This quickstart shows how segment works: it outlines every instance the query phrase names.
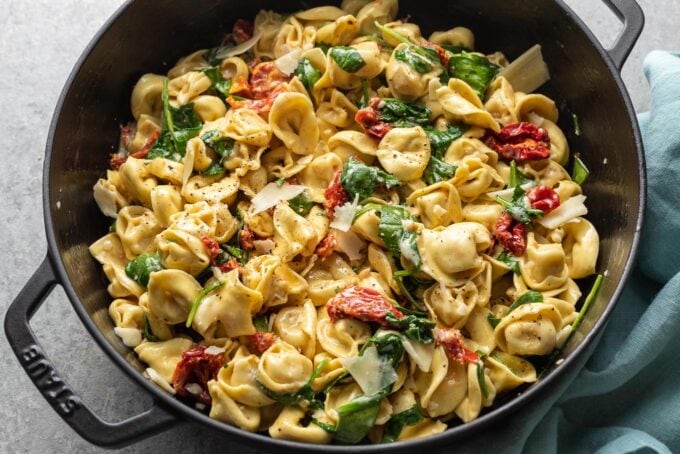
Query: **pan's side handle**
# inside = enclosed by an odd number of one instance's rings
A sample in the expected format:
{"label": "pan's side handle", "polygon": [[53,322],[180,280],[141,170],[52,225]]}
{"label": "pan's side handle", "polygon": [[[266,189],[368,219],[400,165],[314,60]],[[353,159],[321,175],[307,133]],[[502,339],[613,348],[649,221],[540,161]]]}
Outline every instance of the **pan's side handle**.
{"label": "pan's side handle", "polygon": [[623,28],[612,47],[607,51],[616,68],[620,71],[631,51],[638,39],[643,29],[645,21],[645,17],[643,11],[636,0],[603,0],[606,5],[610,8],[623,23]]}
{"label": "pan's side handle", "polygon": [[30,320],[47,296],[58,282],[48,255],[10,306],[6,314],[4,326],[6,335],[13,350],[25,371],[41,393],[63,420],[68,424],[83,438],[96,445],[110,447],[123,446],[170,428],[178,419],[155,402],[151,408],[140,414],[120,422],[111,423],[103,420],[92,411],[62,377],[39,343],[29,324]]}

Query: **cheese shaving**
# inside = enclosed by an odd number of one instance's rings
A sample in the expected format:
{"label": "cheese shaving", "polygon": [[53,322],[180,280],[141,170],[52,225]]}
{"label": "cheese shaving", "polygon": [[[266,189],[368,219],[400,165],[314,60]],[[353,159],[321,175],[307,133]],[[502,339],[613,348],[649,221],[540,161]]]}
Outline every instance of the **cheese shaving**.
{"label": "cheese shaving", "polygon": [[[514,192],[514,188],[509,188],[501,190],[486,193],[487,196],[494,199],[498,196],[507,200],[513,199]],[[530,182],[524,184],[520,186],[524,191],[531,189],[535,184],[534,182]]]}
{"label": "cheese shaving", "polygon": [[288,76],[292,74],[296,70],[301,56],[302,50],[298,48],[294,48],[294,49],[275,60],[275,64],[281,72]]}
{"label": "cheese shaving", "polygon": [[337,249],[346,254],[351,261],[363,259],[362,249],[363,251],[366,247],[366,242],[351,230],[346,232],[338,230],[334,230],[331,232],[335,235],[337,242]]}
{"label": "cheese shaving", "polygon": [[155,369],[151,368],[146,368],[145,372],[149,379],[156,384],[169,393],[173,395],[175,394],[175,390]]}
{"label": "cheese shaving", "polygon": [[350,229],[358,208],[359,197],[357,193],[353,202],[352,203],[348,202],[340,206],[335,207],[334,212],[334,218],[330,225],[330,227],[346,233]]}
{"label": "cheese shaving", "polygon": [[559,227],[578,217],[586,215],[588,212],[587,208],[584,203],[587,197],[583,195],[577,195],[569,199],[553,211],[543,217],[536,220],[539,224],[548,229],[554,229]]}
{"label": "cheese shaving", "polygon": [[398,378],[396,372],[390,363],[380,358],[375,346],[371,346],[366,348],[362,356],[358,356],[349,358],[342,358],[340,361],[361,388],[366,396],[371,396],[395,382]]}
{"label": "cheese shaving", "polygon": [[271,182],[265,186],[262,190],[255,195],[251,200],[252,204],[248,212],[252,216],[269,209],[275,206],[282,201],[289,200],[301,194],[305,189],[305,185],[292,185],[285,183],[279,186],[276,182]]}
{"label": "cheese shaving", "polygon": [[132,328],[114,327],[114,333],[122,340],[124,345],[128,347],[135,347],[139,345],[142,341],[142,336],[140,330],[136,328]]}
{"label": "cheese shaving", "polygon": [[205,349],[205,353],[211,355],[219,355],[224,353],[226,349],[213,345],[211,345]]}

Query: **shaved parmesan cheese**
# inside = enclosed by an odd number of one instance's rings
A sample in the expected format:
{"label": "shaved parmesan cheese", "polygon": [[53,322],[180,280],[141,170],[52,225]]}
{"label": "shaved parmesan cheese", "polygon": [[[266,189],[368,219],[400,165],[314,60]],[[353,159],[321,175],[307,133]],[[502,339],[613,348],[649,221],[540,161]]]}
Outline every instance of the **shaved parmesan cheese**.
{"label": "shaved parmesan cheese", "polygon": [[265,239],[263,240],[253,240],[254,247],[257,254],[267,254],[271,252],[275,245],[274,241],[271,239]]}
{"label": "shaved parmesan cheese", "polygon": [[226,349],[217,346],[211,345],[205,349],[205,353],[211,355],[219,355],[224,353]]}
{"label": "shaved parmesan cheese", "polygon": [[146,374],[152,382],[156,383],[156,384],[169,393],[173,395],[175,394],[175,390],[155,369],[151,368],[147,368],[145,371]]}
{"label": "shaved parmesan cheese", "polygon": [[200,411],[202,411],[206,409],[206,405],[202,403],[198,402],[195,404],[195,408]]}
{"label": "shaved parmesan cheese", "polygon": [[[514,188],[509,188],[501,190],[486,193],[487,196],[494,199],[498,196],[507,200],[511,200],[514,193]],[[524,191],[526,191],[533,187],[535,184],[534,182],[530,182],[524,184],[520,186]]]}
{"label": "shaved parmesan cheese", "polygon": [[99,179],[93,188],[93,192],[94,198],[100,210],[105,216],[117,219],[116,190],[111,183],[103,179]]}
{"label": "shaved parmesan cheese", "polygon": [[358,209],[359,196],[358,193],[352,203],[347,202],[341,206],[335,207],[334,214],[334,220],[330,223],[330,227],[341,231],[346,232],[350,229],[356,213]]}
{"label": "shaved parmesan cheese", "polygon": [[361,388],[365,395],[370,396],[375,394],[384,388],[397,381],[397,376],[396,372],[390,363],[380,358],[375,346],[370,346],[364,350],[363,355],[349,358],[342,358],[340,361]]}
{"label": "shaved parmesan cheese", "polygon": [[331,232],[335,235],[337,242],[337,249],[347,255],[350,261],[359,260],[363,258],[362,250],[364,250],[366,246],[366,242],[355,233],[351,231],[344,232],[339,230],[335,230]]}
{"label": "shaved parmesan cheese", "polygon": [[541,46],[537,44],[532,47],[502,70],[499,75],[506,78],[516,92],[532,93],[550,79],[548,67],[543,58],[541,50]]}
{"label": "shaved parmesan cheese", "polygon": [[195,383],[187,383],[184,387],[184,389],[188,392],[193,395],[197,395],[201,394],[203,390],[201,386],[199,384]]}
{"label": "shaved parmesan cheese", "polygon": [[130,328],[114,327],[114,333],[122,340],[124,345],[128,347],[135,347],[139,345],[142,341],[142,337],[140,329],[135,328]]}
{"label": "shaved parmesan cheese", "polygon": [[290,75],[294,72],[298,65],[302,51],[302,50],[298,48],[294,48],[294,49],[275,60],[275,64],[281,72],[282,72],[286,75]]}
{"label": "shaved parmesan cheese", "polygon": [[587,208],[584,203],[587,197],[583,195],[578,195],[569,199],[553,211],[543,217],[536,220],[539,224],[548,229],[554,229],[561,226],[578,217],[586,215],[588,212]]}
{"label": "shaved parmesan cheese", "polygon": [[224,59],[240,55],[248,51],[256,45],[262,35],[262,32],[259,32],[250,39],[236,46],[229,48],[225,48],[216,53],[215,57],[218,59]]}
{"label": "shaved parmesan cheese", "polygon": [[249,210],[251,216],[267,210],[277,205],[279,202],[292,199],[305,191],[305,186],[301,185],[292,185],[285,183],[279,186],[276,182],[271,182],[265,186],[262,190],[255,195],[251,200],[252,204]]}
{"label": "shaved parmesan cheese", "polygon": [[413,341],[397,331],[389,330],[381,330],[379,336],[390,334],[395,334],[400,336],[405,350],[421,371],[426,372],[430,372],[434,351],[434,344],[424,344],[419,342]]}

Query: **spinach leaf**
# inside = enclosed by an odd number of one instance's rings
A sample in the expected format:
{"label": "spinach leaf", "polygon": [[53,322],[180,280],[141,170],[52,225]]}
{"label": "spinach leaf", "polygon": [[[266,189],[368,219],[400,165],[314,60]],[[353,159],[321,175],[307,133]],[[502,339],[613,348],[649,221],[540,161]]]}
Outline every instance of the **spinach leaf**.
{"label": "spinach leaf", "polygon": [[115,232],[116,230],[117,224],[115,220],[114,220],[109,227],[109,232]]}
{"label": "spinach leaf", "polygon": [[217,130],[211,130],[206,132],[200,137],[203,142],[220,156],[219,164],[222,164],[233,152],[235,141],[231,138],[221,136]]}
{"label": "spinach leaf", "polygon": [[543,210],[530,208],[525,200],[525,191],[519,186],[515,186],[512,200],[508,201],[499,196],[496,197],[496,200],[505,207],[505,211],[509,213],[515,220],[523,224],[529,224],[534,217],[543,217]]}
{"label": "spinach leaf", "polygon": [[211,88],[221,95],[225,98],[229,96],[229,91],[231,87],[231,80],[224,78],[221,71],[219,67],[215,66],[211,66],[209,67],[203,68],[199,71],[203,73],[211,80]]}
{"label": "spinach leaf", "polygon": [[397,319],[392,313],[388,313],[385,319],[391,326],[399,330],[407,337],[412,340],[426,344],[431,344],[434,340],[433,330],[435,326],[435,323],[425,318],[414,316],[416,315],[407,315],[400,319]]}
{"label": "spinach leaf", "polygon": [[501,262],[507,266],[517,275],[521,275],[521,271],[519,263],[518,258],[504,251],[495,259]]}
{"label": "spinach leaf", "polygon": [[300,59],[297,67],[294,73],[306,88],[311,95],[314,85],[321,77],[321,72],[312,65],[309,59],[305,58]]}
{"label": "spinach leaf", "polygon": [[457,54],[452,55],[449,61],[449,72],[450,76],[463,80],[475,91],[481,100],[483,100],[486,90],[491,82],[501,70],[501,67],[490,61],[484,56],[466,52],[462,52]]}
{"label": "spinach leaf", "polygon": [[330,49],[329,54],[331,58],[335,61],[342,70],[349,73],[354,73],[361,69],[366,64],[358,50],[354,48],[346,46],[335,46]]}
{"label": "spinach leaf", "polygon": [[582,185],[587,179],[590,173],[589,170],[578,156],[574,156],[574,163],[572,175],[572,179],[576,184]]}
{"label": "spinach leaf", "polygon": [[512,160],[510,164],[510,174],[508,188],[514,188],[534,181],[517,169],[516,161]]}
{"label": "spinach leaf", "polygon": [[453,141],[461,137],[469,128],[469,126],[462,124],[451,124],[443,131],[439,130],[433,126],[429,126],[423,127],[426,133],[430,142],[431,151],[431,155],[440,159],[443,158],[447,150]]}
{"label": "spinach leaf", "polygon": [[393,176],[375,167],[365,165],[360,161],[353,157],[349,157],[343,168],[340,180],[341,184],[348,193],[350,200],[353,200],[358,193],[360,199],[364,199],[371,195],[379,185],[384,185],[390,188],[401,185],[399,180]]}
{"label": "spinach leaf", "polygon": [[269,398],[287,406],[297,405],[306,403],[310,407],[308,408],[317,409],[323,408],[323,403],[316,399],[316,395],[311,386],[312,382],[317,378],[329,360],[324,360],[316,367],[307,381],[301,388],[294,392],[284,393],[275,392],[269,389],[256,378],[256,382],[260,390]]}
{"label": "spinach leaf", "polygon": [[385,389],[371,396],[359,396],[347,403],[336,408],[338,416],[338,422],[335,429],[334,440],[343,444],[355,444],[361,441],[367,434],[374,424],[379,411],[380,403],[381,399],[386,396],[389,391],[390,387],[386,387]]}
{"label": "spinach leaf", "polygon": [[305,192],[304,192],[287,201],[291,209],[301,216],[307,216],[311,210],[315,203],[310,199],[307,196]]}
{"label": "spinach leaf", "polygon": [[258,332],[265,332],[269,331],[269,326],[267,318],[265,315],[262,315],[257,317],[253,319],[253,324],[257,331]]}
{"label": "spinach leaf", "polygon": [[413,425],[419,422],[423,419],[423,415],[421,407],[416,403],[414,406],[406,410],[392,416],[386,425],[381,443],[390,443],[396,441],[405,426]]}
{"label": "spinach leaf", "polygon": [[494,316],[492,315],[494,314],[489,313],[487,316],[487,320],[491,326],[491,327],[495,329],[499,323],[500,323],[501,319]]}
{"label": "spinach leaf", "polygon": [[184,156],[186,149],[186,143],[198,134],[202,126],[201,122],[193,109],[193,103],[186,104],[177,108],[169,104],[168,85],[168,81],[164,78],[162,96],[163,106],[163,124],[160,135],[150,150],[147,156],[148,159],[154,159],[160,157],[178,161]]}
{"label": "spinach leaf", "polygon": [[224,174],[225,173],[225,169],[224,168],[221,164],[217,163],[213,163],[211,166],[202,172],[201,171],[202,175],[209,176],[220,176]]}
{"label": "spinach leaf", "polygon": [[[405,279],[409,277],[413,274],[413,270],[400,270],[393,273],[393,277],[397,284],[401,292],[402,296],[404,296],[409,303],[418,308],[422,308],[421,302],[414,298],[412,294],[405,281]],[[404,308],[400,308],[401,311],[404,312]]]}
{"label": "spinach leaf", "polygon": [[375,209],[380,217],[380,221],[378,231],[379,235],[395,258],[398,260],[403,256],[414,264],[417,269],[421,266],[421,260],[417,245],[417,235],[415,232],[405,229],[403,222],[405,220],[409,221],[414,219],[406,207],[399,205],[386,205],[370,204],[360,209],[360,214],[366,209]]}
{"label": "spinach leaf", "polygon": [[151,328],[149,320],[147,314],[145,313],[143,317],[143,324],[142,337],[150,342],[160,342],[160,339],[156,336],[154,334]]}
{"label": "spinach leaf", "polygon": [[453,54],[459,54],[463,52],[470,52],[470,49],[467,48],[463,46],[450,44],[443,44],[442,47],[443,48]]}
{"label": "spinach leaf", "polygon": [[509,308],[506,316],[522,305],[532,303],[539,303],[543,302],[543,296],[540,292],[532,291],[527,291],[518,298],[513,303]]}
{"label": "spinach leaf", "polygon": [[393,98],[386,98],[381,101],[380,108],[380,120],[384,122],[391,123],[398,127],[410,127],[418,125],[424,126],[429,124],[429,118],[431,114],[431,110],[424,105],[411,102],[407,102]]}
{"label": "spinach leaf", "polygon": [[208,287],[203,288],[196,297],[193,302],[185,324],[186,328],[190,328],[198,308],[203,300],[208,294],[217,289],[225,285],[226,281],[219,281]]}
{"label": "spinach leaf", "polygon": [[362,348],[362,353],[366,347],[371,345],[375,346],[379,356],[383,359],[390,362],[390,363],[395,370],[403,358],[405,351],[401,337],[399,335],[392,333],[371,337],[367,343]]}
{"label": "spinach leaf", "polygon": [[432,71],[439,61],[439,57],[435,54],[435,61],[430,54],[425,51],[426,48],[413,45],[408,45],[397,50],[394,55],[396,60],[409,64],[415,71],[422,74]]}
{"label": "spinach leaf", "polygon": [[245,265],[248,261],[249,257],[249,252],[237,246],[227,245],[222,245],[222,247],[225,251],[229,258],[235,258],[241,265]]}
{"label": "spinach leaf", "polygon": [[455,174],[457,167],[447,163],[437,157],[431,156],[427,166],[423,174],[423,180],[429,185],[448,180]]}
{"label": "spinach leaf", "polygon": [[161,270],[162,266],[160,257],[158,253],[149,253],[147,254],[143,254],[128,262],[125,268],[126,275],[140,284],[145,287],[148,285],[150,273]]}
{"label": "spinach leaf", "polygon": [[480,355],[480,358],[477,363],[477,377],[480,387],[484,399],[488,399],[489,395],[488,387],[487,387],[485,374],[484,373],[484,367],[482,359],[481,361],[481,357],[484,353],[478,352]]}

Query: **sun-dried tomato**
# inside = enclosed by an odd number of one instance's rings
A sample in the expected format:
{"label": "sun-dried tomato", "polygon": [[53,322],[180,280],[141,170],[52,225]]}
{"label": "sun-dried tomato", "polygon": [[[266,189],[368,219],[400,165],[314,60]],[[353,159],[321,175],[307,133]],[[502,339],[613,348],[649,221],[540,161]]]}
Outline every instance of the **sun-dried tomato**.
{"label": "sun-dried tomato", "polygon": [[[172,382],[173,387],[179,396],[192,398],[201,403],[210,406],[212,401],[207,386],[208,381],[216,379],[220,369],[224,364],[224,354],[220,354],[212,355],[205,352],[206,346],[200,346],[184,352],[173,373]],[[188,384],[198,384],[201,388],[201,392],[196,393],[186,389]]]}
{"label": "sun-dried tomato", "polygon": [[374,322],[387,327],[390,323],[385,320],[388,313],[392,314],[398,319],[404,318],[404,314],[391,304],[385,297],[375,290],[352,285],[347,287],[327,302],[326,308],[332,323],[343,318],[353,318],[367,322]]}
{"label": "sun-dried tomato", "polygon": [[160,135],[160,130],[158,130],[149,138],[141,149],[131,155],[133,158],[142,159],[146,158],[150,150]]}
{"label": "sun-dried tomato", "polygon": [[496,238],[505,251],[509,252],[514,256],[519,257],[523,255],[526,249],[526,230],[524,225],[516,221],[509,213],[505,212],[500,217],[496,223]]}
{"label": "sun-dried tomato", "polygon": [[444,347],[449,358],[461,364],[476,363],[479,359],[479,355],[465,347],[462,340],[462,336],[460,331],[456,329],[435,329],[434,333],[436,343]]}
{"label": "sun-dried tomato", "polygon": [[275,343],[276,339],[275,335],[271,332],[255,332],[257,333],[247,336],[249,344],[254,353],[259,356]]}
{"label": "sun-dried tomato", "polygon": [[232,83],[229,89],[229,94],[247,98],[252,97],[251,87],[246,76],[240,75],[232,79]]}
{"label": "sun-dried tomato", "polygon": [[116,153],[111,155],[110,163],[110,167],[115,170],[118,170],[126,161],[128,156],[121,154]]}
{"label": "sun-dried tomato", "polygon": [[121,126],[120,135],[120,142],[125,149],[128,150],[131,143],[134,138],[135,134],[136,134],[135,127],[130,125],[125,126]]}
{"label": "sun-dried tomato", "polygon": [[210,255],[210,264],[213,266],[217,266],[216,258],[223,252],[218,242],[215,240],[207,236],[203,236],[201,239],[203,243],[206,247]]}
{"label": "sun-dried tomato", "polygon": [[234,24],[232,31],[232,35],[236,43],[239,44],[248,40],[252,38],[253,34],[254,27],[253,23],[247,20],[243,19],[238,19]]}
{"label": "sun-dried tomato", "polygon": [[347,192],[340,181],[342,171],[338,171],[331,183],[324,193],[324,200],[323,204],[331,221],[334,219],[335,209],[338,206],[344,205],[349,200],[349,196]]}
{"label": "sun-dried tomato", "polygon": [[497,133],[488,130],[483,140],[488,146],[496,151],[504,158],[510,160],[515,160],[521,162],[525,161],[545,159],[550,156],[550,138],[548,133],[545,129],[528,122],[523,122],[505,126]]}
{"label": "sun-dried tomato", "polygon": [[253,70],[250,81],[252,94],[254,99],[263,99],[267,98],[283,84],[291,80],[291,76],[287,75],[280,71],[274,62],[271,61],[258,64]]}
{"label": "sun-dried tomato", "polygon": [[231,257],[231,258],[221,265],[219,265],[219,269],[223,272],[227,272],[231,271],[240,267],[240,263],[239,262],[235,257]]}
{"label": "sun-dried tomato", "polygon": [[333,254],[334,249],[337,244],[337,238],[333,233],[329,233],[324,237],[318,245],[315,251],[316,254],[321,257],[328,257]]}
{"label": "sun-dried tomato", "polygon": [[373,97],[370,101],[368,106],[358,110],[355,116],[355,120],[364,130],[365,134],[377,140],[381,139],[394,127],[392,124],[384,122],[380,119],[380,111],[379,107],[381,100],[377,97]]}
{"label": "sun-dried tomato", "polygon": [[449,55],[447,51],[441,46],[437,44],[430,42],[426,42],[423,47],[429,48],[434,50],[437,54],[442,65],[446,68],[448,68],[449,60]]}
{"label": "sun-dried tomato", "polygon": [[560,205],[559,195],[551,188],[547,186],[537,186],[530,189],[527,193],[527,197],[530,202],[533,209],[540,209],[546,214],[550,213]]}
{"label": "sun-dried tomato", "polygon": [[247,228],[240,231],[239,238],[239,242],[242,249],[247,250],[253,250],[254,248],[255,233]]}

